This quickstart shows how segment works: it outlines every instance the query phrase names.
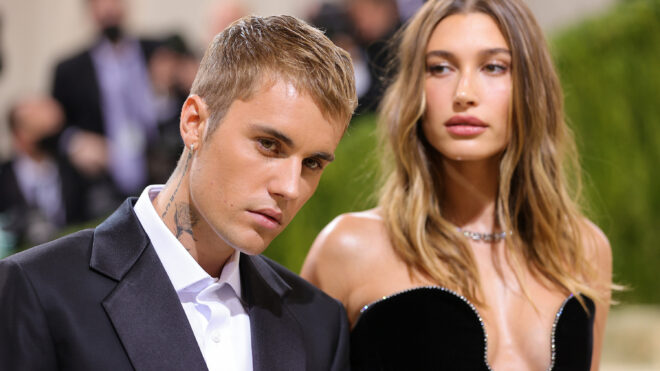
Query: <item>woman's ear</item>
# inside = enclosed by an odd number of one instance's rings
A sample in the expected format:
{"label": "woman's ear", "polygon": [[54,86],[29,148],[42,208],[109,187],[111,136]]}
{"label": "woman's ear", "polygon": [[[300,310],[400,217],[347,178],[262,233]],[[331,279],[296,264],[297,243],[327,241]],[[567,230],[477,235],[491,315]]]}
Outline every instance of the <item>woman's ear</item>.
{"label": "woman's ear", "polygon": [[189,96],[183,104],[180,120],[180,132],[185,148],[190,148],[191,144],[197,150],[202,144],[206,127],[208,123],[209,115],[208,106],[200,96],[194,94]]}

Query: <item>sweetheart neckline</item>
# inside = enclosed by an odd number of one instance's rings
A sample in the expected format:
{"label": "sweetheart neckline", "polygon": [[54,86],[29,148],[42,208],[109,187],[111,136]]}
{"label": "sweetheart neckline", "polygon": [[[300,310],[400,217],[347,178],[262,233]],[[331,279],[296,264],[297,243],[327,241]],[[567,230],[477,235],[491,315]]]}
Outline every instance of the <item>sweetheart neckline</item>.
{"label": "sweetheart neckline", "polygon": [[[484,363],[489,371],[493,371],[488,361],[488,334],[483,320],[476,306],[464,296],[452,290],[442,286],[428,285],[426,286],[420,286],[402,290],[373,301],[361,308],[357,319],[353,328],[357,327],[365,312],[374,306],[387,300],[408,293],[423,290],[438,290],[450,294],[464,302],[475,314],[482,329],[484,345]],[[557,325],[560,319],[565,307],[569,301],[576,296],[571,293],[565,298],[555,314],[551,332],[551,361],[547,371],[552,371],[554,367],[556,358],[556,353],[555,338]]]}

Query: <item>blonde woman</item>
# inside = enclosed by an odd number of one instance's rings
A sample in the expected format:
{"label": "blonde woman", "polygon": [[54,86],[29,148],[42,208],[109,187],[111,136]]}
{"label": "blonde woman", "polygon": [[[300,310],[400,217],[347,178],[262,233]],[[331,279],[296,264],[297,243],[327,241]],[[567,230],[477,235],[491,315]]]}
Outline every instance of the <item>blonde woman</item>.
{"label": "blonde woman", "polygon": [[442,0],[427,2],[403,30],[398,45],[396,74],[381,105],[380,125],[390,151],[390,170],[376,209],[339,216],[317,237],[304,264],[302,275],[345,305],[352,325],[352,364],[356,370],[547,370],[597,370],[610,298],[611,276],[611,250],[605,235],[582,214],[575,199],[580,178],[571,133],[564,120],[561,89],[541,30],[523,0]]}

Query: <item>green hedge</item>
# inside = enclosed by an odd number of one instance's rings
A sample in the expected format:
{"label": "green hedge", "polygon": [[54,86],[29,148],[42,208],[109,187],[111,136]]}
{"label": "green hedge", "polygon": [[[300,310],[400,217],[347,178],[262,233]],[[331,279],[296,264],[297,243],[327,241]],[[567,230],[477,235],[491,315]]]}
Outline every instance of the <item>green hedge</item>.
{"label": "green hedge", "polygon": [[[613,248],[615,280],[631,288],[618,297],[625,302],[647,302],[660,303],[660,293],[655,282],[660,276],[656,272],[660,259],[660,176],[652,169],[660,167],[660,0],[631,0],[619,4],[607,13],[563,31],[551,38],[551,44],[565,91],[567,115],[576,133],[585,173],[585,194],[588,206],[587,214],[607,233]],[[375,204],[373,195],[378,164],[373,115],[356,119],[335,153],[337,159],[326,171],[316,193],[281,236],[268,248],[266,254],[297,272],[315,236],[327,223],[340,213],[368,208]]]}
{"label": "green hedge", "polygon": [[615,281],[629,286],[629,290],[619,296],[624,301],[660,303],[660,291],[655,281],[660,277],[657,271],[660,260],[660,175],[655,172],[660,164],[660,0],[629,0],[620,3],[608,13],[563,31],[552,40],[553,50],[564,88],[567,114],[576,132],[584,170],[587,175],[585,193],[589,207],[589,215],[609,237],[613,250]]}

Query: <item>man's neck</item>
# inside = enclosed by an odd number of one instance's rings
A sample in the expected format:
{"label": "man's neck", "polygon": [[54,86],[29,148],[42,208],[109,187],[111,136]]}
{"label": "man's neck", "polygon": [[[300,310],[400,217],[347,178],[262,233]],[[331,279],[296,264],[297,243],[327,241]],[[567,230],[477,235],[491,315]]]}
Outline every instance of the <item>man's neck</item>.
{"label": "man's neck", "polygon": [[235,250],[224,241],[200,216],[191,201],[188,182],[188,176],[184,175],[174,175],[152,202],[157,213],[171,232],[204,270],[213,277],[219,277],[223,267]]}

